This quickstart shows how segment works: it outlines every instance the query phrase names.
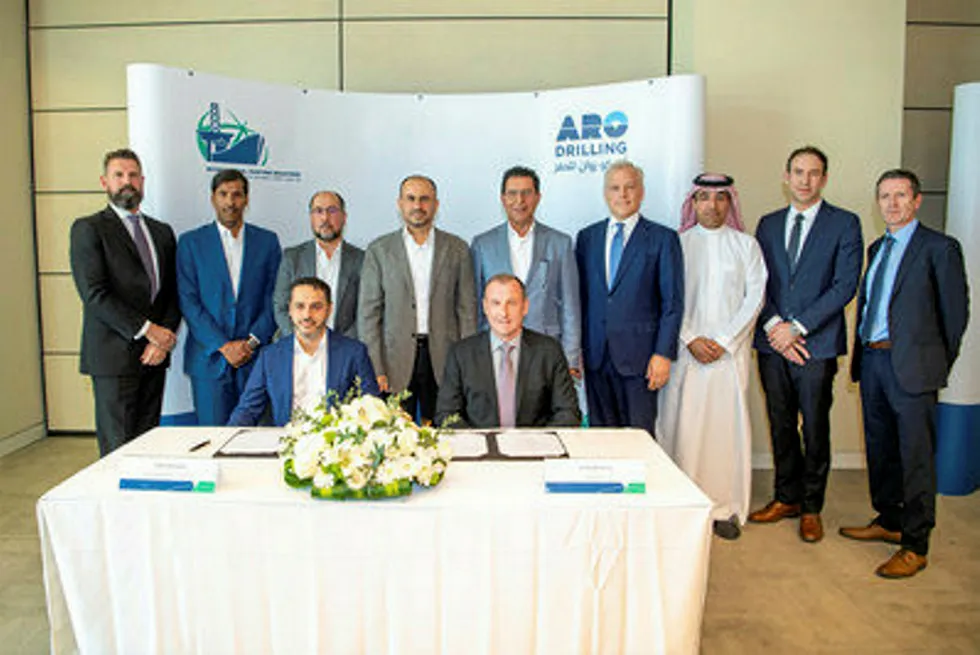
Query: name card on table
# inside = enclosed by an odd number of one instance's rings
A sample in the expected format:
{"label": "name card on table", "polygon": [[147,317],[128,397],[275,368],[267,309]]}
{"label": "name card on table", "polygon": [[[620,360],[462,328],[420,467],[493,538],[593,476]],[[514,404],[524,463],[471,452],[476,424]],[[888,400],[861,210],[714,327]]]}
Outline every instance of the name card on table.
{"label": "name card on table", "polygon": [[546,491],[553,493],[645,493],[645,482],[646,466],[644,460],[618,459],[554,459],[545,461],[544,474]]}
{"label": "name card on table", "polygon": [[119,489],[165,491],[214,492],[218,483],[219,465],[213,459],[141,456],[124,456],[120,461],[119,468]]}

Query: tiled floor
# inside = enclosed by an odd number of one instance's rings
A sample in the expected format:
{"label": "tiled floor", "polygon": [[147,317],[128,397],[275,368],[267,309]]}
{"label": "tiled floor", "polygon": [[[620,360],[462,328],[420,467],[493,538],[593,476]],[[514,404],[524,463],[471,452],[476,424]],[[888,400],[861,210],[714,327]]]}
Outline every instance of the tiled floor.
{"label": "tiled floor", "polygon": [[[980,493],[965,498],[940,498],[929,568],[912,580],[895,582],[878,579],[871,573],[876,565],[888,557],[894,548],[883,544],[860,544],[836,536],[839,524],[863,523],[870,518],[864,471],[833,471],[824,518],[828,536],[818,545],[803,544],[797,537],[795,521],[747,528],[741,539],[732,543],[714,539],[701,651],[706,654],[805,653],[912,653],[980,654]],[[48,653],[47,626],[35,514],[35,501],[46,490],[98,457],[93,438],[53,437],[0,459],[0,655]],[[760,471],[755,476],[754,498],[758,505],[768,500],[772,474]]]}

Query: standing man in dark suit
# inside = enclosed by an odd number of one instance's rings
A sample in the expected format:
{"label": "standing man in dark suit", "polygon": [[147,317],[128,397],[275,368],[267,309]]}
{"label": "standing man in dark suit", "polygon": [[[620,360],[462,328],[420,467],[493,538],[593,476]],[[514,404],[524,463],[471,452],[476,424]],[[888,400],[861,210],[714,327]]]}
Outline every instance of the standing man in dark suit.
{"label": "standing man in dark suit", "polygon": [[604,195],[612,217],[587,227],[578,233],[576,246],[583,320],[583,356],[585,363],[587,396],[591,426],[640,427],[654,436],[657,408],[657,392],[668,381],[672,359],[676,360],[680,327],[683,316],[684,282],[682,253],[677,233],[645,218],[639,213],[644,194],[642,169],[625,160],[612,164],[605,173]]}
{"label": "standing man in dark suit", "polygon": [[337,191],[318,191],[311,198],[309,204],[309,216],[314,239],[284,250],[276,281],[273,299],[275,318],[280,336],[290,335],[293,328],[289,313],[289,301],[291,284],[295,279],[307,277],[318,277],[329,285],[335,310],[329,314],[328,327],[333,331],[352,338],[357,337],[356,312],[361,267],[363,262],[364,252],[343,239],[347,217],[345,200]]}
{"label": "standing man in dark suit", "polygon": [[98,213],[77,219],[71,227],[70,254],[72,274],[83,304],[83,324],[81,345],[80,372],[91,376],[95,401],[96,428],[100,455],[104,456],[144,432],[159,424],[166,371],[180,321],[175,272],[175,238],[171,227],[140,213],[144,182],[139,159],[132,150],[122,149],[106,153],[100,182],[109,199],[109,205]]}
{"label": "standing man in dark suit", "polygon": [[239,170],[225,169],[213,176],[211,200],[217,220],[185,233],[180,237],[177,250],[177,269],[180,304],[188,329],[185,347],[184,370],[190,376],[196,414],[199,425],[225,425],[245,386],[259,346],[270,343],[275,327],[272,306],[272,294],[281,257],[279,242],[275,233],[244,222],[244,213],[248,203],[248,180]]}
{"label": "standing man in dark suit", "polygon": [[367,345],[381,392],[397,393],[408,389],[412,395],[402,404],[406,411],[424,423],[431,423],[435,414],[437,396],[449,345],[476,332],[476,305],[472,258],[466,243],[456,236],[435,228],[434,221],[439,205],[435,181],[422,175],[411,175],[401,182],[397,203],[405,227],[374,240],[366,249],[359,293],[358,316],[358,336]]}
{"label": "standing man in dark suit", "polygon": [[522,327],[530,306],[523,283],[513,274],[500,273],[490,277],[484,289],[483,310],[490,329],[455,343],[450,349],[439,393],[435,421],[440,425],[454,414],[460,417],[462,426],[475,428],[559,426],[579,427],[581,420],[577,397],[561,344],[554,338]]}
{"label": "standing man in dark suit", "polygon": [[[823,538],[822,511],[830,465],[830,410],[833,399],[833,381],[838,369],[837,357],[847,352],[844,308],[854,296],[860,274],[863,244],[859,219],[855,214],[824,201],[821,195],[827,181],[827,156],[813,145],[794,150],[787,159],[784,179],[792,204],[762,217],[756,232],[769,274],[765,299],[754,339],[770,425],[775,476],[775,498],[763,508],[749,514],[749,522],[768,523],[800,515],[799,534],[803,541],[814,544]],[[798,426],[802,415],[802,438]]]}
{"label": "standing man in dark suit", "polygon": [[859,290],[858,323],[851,372],[853,380],[860,383],[871,503],[878,514],[867,526],[840,528],[842,536],[863,541],[881,541],[900,544],[900,549],[875,570],[880,577],[897,579],[911,577],[926,566],[930,533],[935,524],[936,479],[934,453],[936,436],[935,417],[938,390],[944,387],[958,354],[969,316],[969,297],[960,243],[919,223],[916,216],[922,201],[918,176],[904,169],[884,172],[876,184],[877,200],[888,231],[869,247],[867,272]]}

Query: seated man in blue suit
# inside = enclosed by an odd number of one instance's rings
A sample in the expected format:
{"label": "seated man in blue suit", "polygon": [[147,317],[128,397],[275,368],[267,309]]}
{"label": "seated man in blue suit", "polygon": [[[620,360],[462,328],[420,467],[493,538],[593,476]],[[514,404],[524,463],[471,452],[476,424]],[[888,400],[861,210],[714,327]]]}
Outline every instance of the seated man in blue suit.
{"label": "seated man in blue suit", "polygon": [[229,421],[229,425],[256,425],[270,402],[275,425],[284,425],[290,420],[294,407],[312,411],[331,390],[342,400],[359,382],[361,391],[372,396],[380,394],[365,344],[327,329],[327,321],[333,308],[329,286],[317,277],[303,277],[294,281],[290,286],[289,313],[294,335],[281,339],[261,352],[240,400]]}
{"label": "seated man in blue suit", "polygon": [[261,345],[270,343],[275,330],[272,297],[281,254],[278,238],[273,232],[244,222],[244,214],[248,204],[248,180],[239,170],[227,169],[216,173],[211,182],[211,201],[215,211],[216,220],[182,235],[177,244],[177,284],[180,307],[188,328],[184,359],[184,371],[191,379],[195,409],[199,425],[225,425],[238,401],[252,368],[255,353]]}
{"label": "seated man in blue suit", "polygon": [[459,417],[459,425],[476,428],[558,426],[579,427],[581,420],[577,397],[562,346],[556,339],[523,327],[523,322],[530,306],[524,286],[516,275],[500,273],[489,278],[484,291],[483,312],[491,328],[457,342],[448,351],[443,383],[439,388],[435,420],[440,426],[454,415]]}

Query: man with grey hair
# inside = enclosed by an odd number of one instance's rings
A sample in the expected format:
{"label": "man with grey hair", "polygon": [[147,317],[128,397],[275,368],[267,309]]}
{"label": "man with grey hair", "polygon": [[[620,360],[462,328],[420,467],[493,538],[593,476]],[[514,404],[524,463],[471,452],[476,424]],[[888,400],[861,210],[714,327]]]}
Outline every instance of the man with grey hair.
{"label": "man with grey hair", "polygon": [[684,299],[683,259],[677,232],[644,218],[639,212],[644,194],[642,169],[624,159],[611,165],[605,173],[604,192],[611,217],[584,228],[577,234],[576,255],[580,277],[580,296],[583,320],[583,351],[590,425],[599,426],[643,428],[653,436],[657,410],[657,393],[668,381],[672,359],[676,359]]}
{"label": "man with grey hair", "polygon": [[314,193],[309,202],[309,216],[313,239],[284,250],[275,285],[273,299],[275,318],[280,336],[291,334],[293,328],[289,313],[290,286],[297,278],[318,277],[330,286],[334,309],[328,320],[327,328],[348,337],[357,338],[356,312],[361,269],[365,252],[343,239],[347,219],[346,202],[339,192],[322,190]]}

